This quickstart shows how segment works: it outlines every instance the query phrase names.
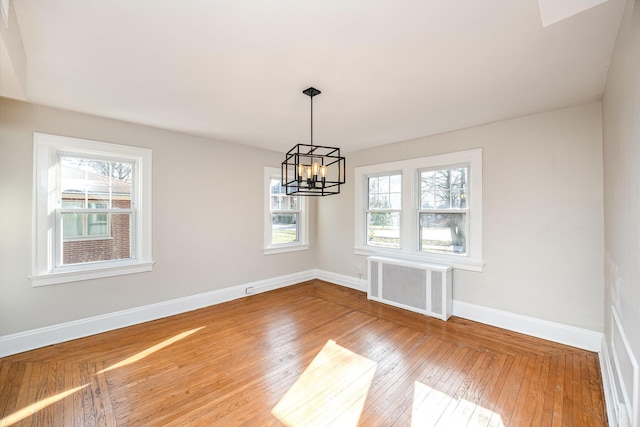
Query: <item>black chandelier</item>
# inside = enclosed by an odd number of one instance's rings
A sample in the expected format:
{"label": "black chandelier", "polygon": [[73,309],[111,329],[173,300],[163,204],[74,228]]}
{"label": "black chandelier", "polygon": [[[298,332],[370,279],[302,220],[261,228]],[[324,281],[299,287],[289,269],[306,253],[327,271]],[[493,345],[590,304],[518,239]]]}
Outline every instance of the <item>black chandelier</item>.
{"label": "black chandelier", "polygon": [[298,144],[286,153],[286,157],[281,166],[281,181],[286,190],[286,195],[299,195],[322,196],[340,194],[340,185],[345,183],[345,158],[340,155],[340,148],[313,145],[313,97],[321,94],[320,90],[310,87],[302,92],[311,98],[311,137],[310,144]]}

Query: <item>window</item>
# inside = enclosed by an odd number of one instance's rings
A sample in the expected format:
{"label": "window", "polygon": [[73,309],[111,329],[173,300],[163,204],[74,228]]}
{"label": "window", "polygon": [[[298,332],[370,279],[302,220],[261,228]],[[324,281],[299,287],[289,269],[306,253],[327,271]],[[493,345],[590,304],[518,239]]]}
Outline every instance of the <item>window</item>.
{"label": "window", "polygon": [[287,196],[285,188],[281,185],[280,168],[265,167],[265,192],[266,196],[265,203],[265,254],[278,253],[308,249],[308,230],[307,199],[299,196]]}
{"label": "window", "polygon": [[132,190],[132,174],[135,170],[135,164],[130,161],[107,161],[89,157],[79,157],[59,154],[59,206],[55,210],[55,226],[60,228],[62,249],[55,258],[55,268],[69,265],[111,260],[131,259],[131,227],[134,212],[132,208],[133,195]]}
{"label": "window", "polygon": [[467,224],[468,210],[466,201],[467,193],[468,167],[457,167],[444,169],[426,170],[420,172],[420,207],[418,211],[419,225],[419,250],[423,252],[454,254],[467,254]]}
{"label": "window", "polygon": [[399,248],[401,232],[400,226],[401,218],[401,174],[385,175],[367,177],[368,199],[366,215],[367,231],[367,245],[392,248]]}
{"label": "window", "polygon": [[482,149],[466,151],[356,168],[355,173],[356,189],[356,211],[355,253],[363,255],[387,255],[429,262],[442,263],[463,269],[481,271],[483,263],[482,258]]}
{"label": "window", "polygon": [[151,150],[36,133],[34,137],[35,168],[36,184],[35,192],[34,249],[32,283],[36,286],[91,279],[151,270]]}

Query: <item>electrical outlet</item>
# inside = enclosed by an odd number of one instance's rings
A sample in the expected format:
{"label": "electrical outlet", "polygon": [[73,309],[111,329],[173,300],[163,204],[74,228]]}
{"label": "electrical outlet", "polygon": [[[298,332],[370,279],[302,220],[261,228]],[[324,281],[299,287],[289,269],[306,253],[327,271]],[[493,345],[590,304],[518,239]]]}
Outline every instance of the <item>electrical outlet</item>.
{"label": "electrical outlet", "polygon": [[250,294],[254,293],[254,288],[252,287],[248,287],[245,289],[246,293],[246,294]]}
{"label": "electrical outlet", "polygon": [[357,269],[358,275],[360,275],[360,277],[363,273],[363,271],[362,266],[358,266]]}

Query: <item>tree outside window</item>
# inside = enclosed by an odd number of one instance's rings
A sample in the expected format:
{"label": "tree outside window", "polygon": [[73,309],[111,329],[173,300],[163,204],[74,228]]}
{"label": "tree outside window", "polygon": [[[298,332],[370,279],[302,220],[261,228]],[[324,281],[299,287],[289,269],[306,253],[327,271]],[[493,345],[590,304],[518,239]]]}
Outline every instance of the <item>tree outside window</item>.
{"label": "tree outside window", "polygon": [[467,227],[468,167],[456,167],[456,168],[421,171],[420,180],[419,241],[419,251],[430,252],[452,254],[467,254]]}

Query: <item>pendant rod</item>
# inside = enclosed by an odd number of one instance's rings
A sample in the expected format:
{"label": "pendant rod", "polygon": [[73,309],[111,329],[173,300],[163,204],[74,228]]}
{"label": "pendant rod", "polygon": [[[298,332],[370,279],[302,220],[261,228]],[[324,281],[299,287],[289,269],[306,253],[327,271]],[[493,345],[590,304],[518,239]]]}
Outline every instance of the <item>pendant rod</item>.
{"label": "pendant rod", "polygon": [[310,144],[313,148],[313,96],[310,97],[311,103],[311,125],[310,127],[311,131]]}
{"label": "pendant rod", "polygon": [[309,88],[303,91],[303,93],[311,98],[311,124],[310,128],[311,132],[310,138],[311,152],[313,152],[313,97],[320,94],[322,92],[321,91],[313,87],[309,87]]}

